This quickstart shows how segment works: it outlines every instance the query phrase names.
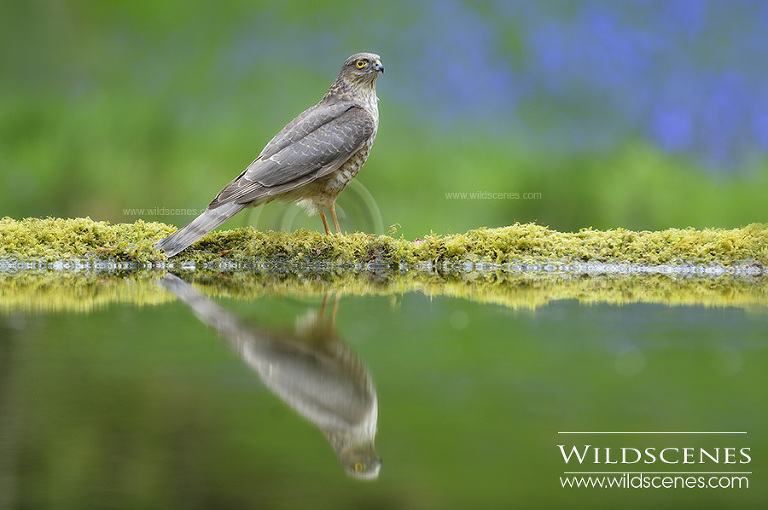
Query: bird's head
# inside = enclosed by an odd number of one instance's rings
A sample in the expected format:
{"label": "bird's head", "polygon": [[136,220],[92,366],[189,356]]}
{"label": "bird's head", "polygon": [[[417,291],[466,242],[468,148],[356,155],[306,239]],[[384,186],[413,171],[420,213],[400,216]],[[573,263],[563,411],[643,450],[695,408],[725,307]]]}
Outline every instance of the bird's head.
{"label": "bird's head", "polygon": [[340,75],[350,84],[374,83],[379,74],[384,72],[384,68],[379,55],[371,53],[356,53],[348,58],[342,67]]}
{"label": "bird's head", "polygon": [[376,96],[375,87],[376,80],[379,74],[384,72],[384,67],[379,56],[373,53],[356,53],[348,58],[344,63],[338,76],[325,95],[323,100],[337,100],[341,98],[347,99],[356,98],[355,100],[364,102],[375,107],[378,100]]}
{"label": "bird's head", "polygon": [[376,452],[371,438],[369,441],[358,444],[349,445],[341,451],[337,452],[339,458],[343,465],[345,470],[350,477],[360,480],[373,480],[378,478],[382,463]]}

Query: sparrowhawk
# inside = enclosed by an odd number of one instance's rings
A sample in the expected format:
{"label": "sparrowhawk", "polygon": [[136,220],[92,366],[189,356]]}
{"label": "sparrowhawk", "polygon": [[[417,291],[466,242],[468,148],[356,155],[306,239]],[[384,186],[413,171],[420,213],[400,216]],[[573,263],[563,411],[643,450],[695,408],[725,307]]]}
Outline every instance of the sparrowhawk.
{"label": "sparrowhawk", "polygon": [[340,230],[335,210],[335,199],[358,172],[368,157],[378,129],[378,100],[375,88],[376,79],[384,70],[380,57],[372,53],[358,53],[349,57],[344,63],[338,76],[320,102],[306,110],[285,126],[266,146],[259,155],[242,173],[223,188],[208,206],[204,212],[186,226],[156,243],[169,257],[177,254],[246,207],[262,205],[276,199],[285,202],[297,201],[311,215],[319,212],[327,235],[331,233],[323,209],[329,208],[337,234]]}

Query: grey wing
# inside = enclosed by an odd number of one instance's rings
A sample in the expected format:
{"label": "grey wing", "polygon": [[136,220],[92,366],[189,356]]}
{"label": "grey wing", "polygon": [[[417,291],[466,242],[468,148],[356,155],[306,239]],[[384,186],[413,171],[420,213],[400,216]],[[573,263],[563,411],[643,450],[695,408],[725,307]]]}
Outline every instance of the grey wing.
{"label": "grey wing", "polygon": [[271,140],[256,160],[242,173],[225,187],[208,207],[216,207],[223,203],[234,202],[245,204],[261,198],[279,194],[294,189],[336,170],[354,154],[374,134],[375,122],[372,116],[362,108],[351,103],[321,104],[309,109],[292,121]]}

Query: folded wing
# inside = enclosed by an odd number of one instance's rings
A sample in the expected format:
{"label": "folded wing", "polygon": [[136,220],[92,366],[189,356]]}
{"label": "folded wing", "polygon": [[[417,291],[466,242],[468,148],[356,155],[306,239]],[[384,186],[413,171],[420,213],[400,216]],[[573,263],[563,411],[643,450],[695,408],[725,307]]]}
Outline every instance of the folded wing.
{"label": "folded wing", "polygon": [[290,191],[321,177],[337,169],[359,150],[375,129],[375,120],[362,108],[346,101],[333,104],[320,103],[306,111],[281,130],[267,145],[259,156],[235,179],[228,184],[210,204],[208,208],[215,208],[225,203],[247,204],[256,200]]}

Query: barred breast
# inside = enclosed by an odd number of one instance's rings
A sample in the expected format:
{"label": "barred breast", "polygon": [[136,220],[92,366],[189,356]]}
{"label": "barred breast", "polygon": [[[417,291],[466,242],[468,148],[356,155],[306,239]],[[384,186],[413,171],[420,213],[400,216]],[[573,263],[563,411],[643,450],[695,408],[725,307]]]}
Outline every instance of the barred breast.
{"label": "barred breast", "polygon": [[369,104],[367,109],[375,119],[375,129],[369,138],[359,150],[355,153],[337,170],[308,184],[300,190],[302,198],[298,200],[298,205],[302,206],[309,215],[316,214],[334,204],[338,196],[355,177],[368,158],[376,136],[378,127],[378,110],[375,103]]}

